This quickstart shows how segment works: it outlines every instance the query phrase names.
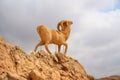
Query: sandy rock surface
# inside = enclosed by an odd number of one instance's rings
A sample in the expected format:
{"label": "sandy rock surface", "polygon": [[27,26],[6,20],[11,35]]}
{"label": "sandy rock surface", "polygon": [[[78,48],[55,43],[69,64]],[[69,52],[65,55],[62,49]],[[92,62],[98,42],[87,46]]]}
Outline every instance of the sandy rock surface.
{"label": "sandy rock surface", "polygon": [[93,78],[87,74],[83,66],[76,60],[68,56],[62,55],[64,54],[57,53],[50,55],[46,53],[43,51],[35,52],[37,53],[33,52],[30,54],[26,54],[22,49],[15,45],[11,44],[6,41],[1,37],[0,38],[0,80],[93,80]]}

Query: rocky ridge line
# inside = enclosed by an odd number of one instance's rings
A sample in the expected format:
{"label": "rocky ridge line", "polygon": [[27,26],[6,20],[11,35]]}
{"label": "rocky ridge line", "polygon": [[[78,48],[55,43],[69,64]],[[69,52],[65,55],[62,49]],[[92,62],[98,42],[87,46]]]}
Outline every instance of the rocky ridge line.
{"label": "rocky ridge line", "polygon": [[94,80],[94,78],[93,77],[88,75],[82,65],[76,60],[68,56],[66,56],[62,54],[54,53],[56,54],[50,55],[48,54],[43,51],[40,51],[36,53],[32,52],[31,54],[27,54],[21,49],[17,46],[9,43],[6,41],[1,37],[0,38],[0,80]]}

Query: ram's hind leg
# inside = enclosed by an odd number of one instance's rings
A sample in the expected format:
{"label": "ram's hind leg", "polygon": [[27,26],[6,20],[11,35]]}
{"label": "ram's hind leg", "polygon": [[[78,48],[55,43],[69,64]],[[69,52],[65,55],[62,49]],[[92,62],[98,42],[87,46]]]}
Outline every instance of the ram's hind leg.
{"label": "ram's hind leg", "polygon": [[42,41],[40,42],[35,46],[34,50],[36,53],[36,51],[38,47],[43,45],[44,43]]}
{"label": "ram's hind leg", "polygon": [[48,48],[48,43],[45,43],[45,47],[48,53],[51,54],[52,54]]}

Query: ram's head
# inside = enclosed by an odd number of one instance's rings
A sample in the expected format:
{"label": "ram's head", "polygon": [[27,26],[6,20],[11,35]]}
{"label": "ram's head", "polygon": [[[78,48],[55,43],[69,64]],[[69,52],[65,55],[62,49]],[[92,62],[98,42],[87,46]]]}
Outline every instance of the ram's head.
{"label": "ram's head", "polygon": [[[67,26],[68,26],[72,24],[73,24],[73,22],[69,20],[70,21],[66,20],[64,20],[60,21],[57,25],[58,32],[59,31],[64,31],[66,27]],[[61,28],[60,29],[60,27],[61,27]]]}

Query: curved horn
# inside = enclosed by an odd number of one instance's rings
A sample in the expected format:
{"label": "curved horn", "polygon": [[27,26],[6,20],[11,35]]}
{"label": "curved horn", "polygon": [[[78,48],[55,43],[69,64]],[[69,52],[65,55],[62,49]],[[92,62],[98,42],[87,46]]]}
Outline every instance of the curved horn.
{"label": "curved horn", "polygon": [[58,31],[62,31],[60,29],[60,25],[62,30],[64,26],[63,23],[66,21],[64,20],[63,20],[59,22],[57,26]]}
{"label": "curved horn", "polygon": [[57,27],[58,31],[62,31],[60,29],[60,21],[57,25]]}

